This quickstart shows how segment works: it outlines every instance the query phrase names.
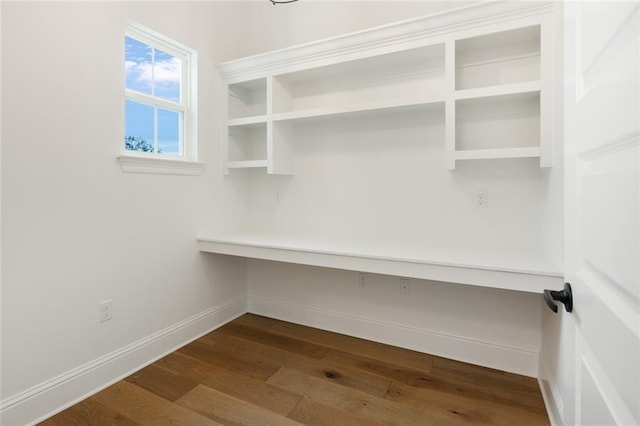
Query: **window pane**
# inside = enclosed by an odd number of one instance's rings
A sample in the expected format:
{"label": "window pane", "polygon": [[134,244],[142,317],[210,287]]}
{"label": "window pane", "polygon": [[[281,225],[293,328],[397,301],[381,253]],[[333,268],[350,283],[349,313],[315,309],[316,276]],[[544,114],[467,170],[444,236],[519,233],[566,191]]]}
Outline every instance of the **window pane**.
{"label": "window pane", "polygon": [[154,138],[154,108],[153,106],[140,103],[129,100],[126,100],[125,107],[125,148],[129,150],[138,151],[153,152]]}
{"label": "window pane", "polygon": [[125,35],[125,76],[126,88],[148,94],[152,94],[152,54],[153,50],[150,46]]}
{"label": "window pane", "polygon": [[171,101],[180,102],[181,91],[180,89],[182,66],[180,59],[155,48],[154,79],[154,95]]}
{"label": "window pane", "polygon": [[164,154],[169,154],[182,155],[182,141],[181,128],[182,114],[179,112],[161,109],[158,109],[158,147],[160,152]]}

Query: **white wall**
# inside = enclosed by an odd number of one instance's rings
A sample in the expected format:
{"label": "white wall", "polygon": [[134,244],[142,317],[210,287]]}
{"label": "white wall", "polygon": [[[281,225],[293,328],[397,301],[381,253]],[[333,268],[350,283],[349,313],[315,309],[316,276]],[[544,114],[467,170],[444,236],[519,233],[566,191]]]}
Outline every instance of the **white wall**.
{"label": "white wall", "polygon": [[[222,86],[214,66],[234,48],[219,41],[227,35],[210,24],[219,18],[218,6],[205,3],[2,2],[2,264],[2,383],[3,425],[25,423],[25,415],[37,417],[106,382],[244,311],[246,288],[244,260],[199,254],[195,239],[196,234],[233,227],[245,212],[245,179],[225,179],[222,175],[220,157]],[[202,176],[177,176],[123,173],[116,158],[122,148],[124,132],[123,81],[123,35],[126,18],[138,21],[199,51],[199,125],[200,159],[208,164]],[[113,299],[113,321],[98,323],[98,301]],[[75,378],[73,390],[59,378]],[[55,395],[44,403],[38,391]],[[36,407],[30,405],[31,395],[40,399]],[[91,370],[80,378],[78,368]],[[236,20],[227,7],[226,19]],[[107,363],[103,357],[119,357]]]}

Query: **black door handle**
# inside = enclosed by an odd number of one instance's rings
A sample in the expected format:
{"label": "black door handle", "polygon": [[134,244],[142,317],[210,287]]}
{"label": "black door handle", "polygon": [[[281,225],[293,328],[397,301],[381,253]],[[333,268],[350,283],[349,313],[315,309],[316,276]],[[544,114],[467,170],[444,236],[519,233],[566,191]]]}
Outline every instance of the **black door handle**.
{"label": "black door handle", "polygon": [[543,293],[545,301],[549,307],[552,311],[557,313],[558,309],[555,300],[563,303],[567,312],[572,312],[573,308],[573,302],[572,291],[570,283],[565,283],[563,291],[554,291],[545,289]]}

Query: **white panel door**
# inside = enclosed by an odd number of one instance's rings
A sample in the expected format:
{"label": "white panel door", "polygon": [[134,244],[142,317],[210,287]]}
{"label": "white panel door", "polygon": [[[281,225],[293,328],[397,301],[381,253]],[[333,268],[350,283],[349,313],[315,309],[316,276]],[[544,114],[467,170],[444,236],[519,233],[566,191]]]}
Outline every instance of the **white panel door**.
{"label": "white panel door", "polygon": [[636,2],[608,2],[565,2],[565,185],[565,268],[566,278],[574,288],[574,311],[570,316],[575,332],[575,339],[566,355],[568,372],[564,398],[564,423],[581,425],[640,425],[640,211],[639,207],[640,187],[638,168],[640,160],[640,66],[640,4]]}

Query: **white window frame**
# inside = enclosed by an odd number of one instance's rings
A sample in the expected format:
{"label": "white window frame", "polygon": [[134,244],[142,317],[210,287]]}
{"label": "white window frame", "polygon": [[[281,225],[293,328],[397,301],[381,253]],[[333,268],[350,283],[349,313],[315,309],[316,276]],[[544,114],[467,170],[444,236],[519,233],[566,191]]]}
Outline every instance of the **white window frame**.
{"label": "white window frame", "polygon": [[[181,154],[174,155],[126,150],[124,146],[124,137],[121,141],[122,152],[119,158],[123,171],[141,173],[180,174],[199,174],[204,163],[198,162],[197,129],[197,51],[135,22],[130,21],[126,23],[125,35],[169,54],[180,59],[182,64],[181,81],[181,98],[179,103],[129,89],[124,84],[124,94],[123,107],[127,99],[182,113],[182,121],[180,131],[182,138]],[[157,149],[157,127],[152,145]]]}

